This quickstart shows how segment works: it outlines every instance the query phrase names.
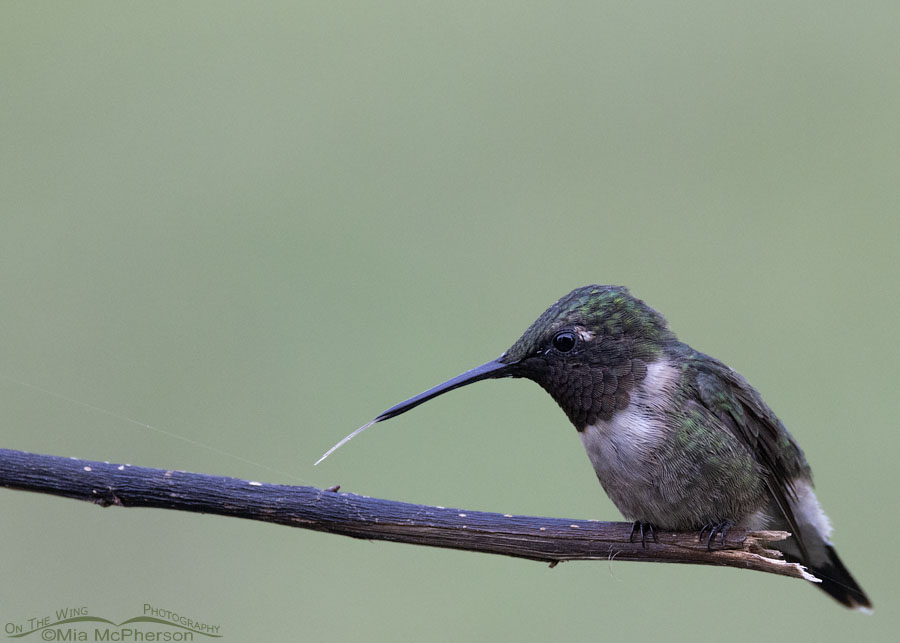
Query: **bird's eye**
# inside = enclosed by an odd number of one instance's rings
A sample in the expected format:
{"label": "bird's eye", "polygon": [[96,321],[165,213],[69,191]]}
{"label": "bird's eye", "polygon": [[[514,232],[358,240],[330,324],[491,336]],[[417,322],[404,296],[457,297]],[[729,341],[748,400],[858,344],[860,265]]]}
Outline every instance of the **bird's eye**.
{"label": "bird's eye", "polygon": [[552,341],[553,347],[560,352],[564,353],[569,352],[576,346],[576,337],[574,333],[570,331],[561,331],[555,335]]}

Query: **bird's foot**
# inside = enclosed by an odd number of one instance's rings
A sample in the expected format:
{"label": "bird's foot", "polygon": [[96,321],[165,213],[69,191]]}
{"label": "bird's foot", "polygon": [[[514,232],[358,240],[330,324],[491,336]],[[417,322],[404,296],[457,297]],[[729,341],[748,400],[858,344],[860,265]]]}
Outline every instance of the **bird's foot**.
{"label": "bird's foot", "polygon": [[653,541],[658,543],[655,528],[650,522],[634,521],[631,530],[629,537],[629,542],[634,542],[634,537],[636,532],[640,534],[642,548],[646,549],[646,537],[648,534]]}
{"label": "bird's foot", "polygon": [[726,537],[728,530],[735,524],[729,520],[718,522],[712,522],[708,523],[701,528],[699,535],[698,542],[702,542],[704,538],[704,534],[709,533],[706,542],[708,551],[711,551],[713,543],[717,534],[720,536],[720,546],[724,547]]}

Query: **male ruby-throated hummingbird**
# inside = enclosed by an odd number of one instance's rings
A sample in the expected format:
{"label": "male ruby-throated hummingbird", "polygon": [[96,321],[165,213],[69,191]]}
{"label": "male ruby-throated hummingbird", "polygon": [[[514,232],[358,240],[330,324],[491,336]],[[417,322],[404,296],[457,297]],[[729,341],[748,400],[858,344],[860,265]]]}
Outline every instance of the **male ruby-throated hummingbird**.
{"label": "male ruby-throated hummingbird", "polygon": [[743,377],[721,362],[677,340],[662,316],[622,287],[593,285],[575,289],[548,308],[503,355],[392,407],[338,443],[318,461],[373,424],[397,416],[445,392],[485,379],[512,377],[534,380],[555,399],[577,430],[602,486],[625,517],[633,522],[643,538],[654,529],[698,530],[709,546],[730,528],[786,530],[793,536],[775,545],[789,561],[802,563],[822,582],[816,585],[847,607],[867,610],[872,603],[839,558],[830,541],[831,526],[813,491],[810,468],[800,447],[757,392]]}

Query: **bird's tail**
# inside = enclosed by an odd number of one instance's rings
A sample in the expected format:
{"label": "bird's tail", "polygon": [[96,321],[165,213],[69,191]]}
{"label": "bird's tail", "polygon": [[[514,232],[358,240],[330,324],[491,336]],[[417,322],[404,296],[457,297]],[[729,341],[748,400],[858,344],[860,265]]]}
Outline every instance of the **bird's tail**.
{"label": "bird's tail", "polygon": [[846,607],[866,612],[871,612],[872,604],[866,594],[841,561],[830,541],[831,526],[829,520],[820,507],[809,480],[795,480],[796,498],[791,504],[796,529],[783,517],[775,503],[770,504],[770,516],[779,516],[768,523],[771,527],[793,532],[799,531],[784,541],[772,544],[783,553],[785,560],[803,565],[821,581],[816,586]]}
{"label": "bird's tail", "polygon": [[788,520],[774,500],[769,506],[769,514],[772,518],[767,523],[766,528],[795,532],[791,537],[773,544],[774,548],[781,551],[786,561],[803,565],[814,576],[823,582],[814,584],[841,605],[864,612],[872,611],[872,602],[841,561],[831,543],[831,524],[820,506],[809,480],[794,480],[796,497],[791,506],[794,520]]}
{"label": "bird's tail", "polygon": [[845,606],[849,608],[867,612],[872,610],[872,603],[863,590],[842,562],[834,548],[829,544],[824,544],[825,560],[813,564],[785,551],[785,560],[805,565],[810,573],[822,581],[815,584],[820,589]]}

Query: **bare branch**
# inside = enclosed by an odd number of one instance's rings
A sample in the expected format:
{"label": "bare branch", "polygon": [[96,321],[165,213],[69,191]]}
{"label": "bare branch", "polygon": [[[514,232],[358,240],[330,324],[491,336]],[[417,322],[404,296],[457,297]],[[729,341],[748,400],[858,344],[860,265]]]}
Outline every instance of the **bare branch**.
{"label": "bare branch", "polygon": [[710,551],[694,532],[656,532],[658,543],[649,539],[644,547],[639,538],[629,539],[632,524],[510,515],[410,504],[309,487],[277,485],[218,476],[90,461],[0,449],[0,486],[90,501],[103,506],[148,507],[205,513],[256,520],[354,537],[505,555],[552,563],[574,560],[622,560],[731,566],[816,581],[802,566],[782,560],[779,552],[766,548],[767,543],[787,538],[787,532],[757,532],[729,531],[725,544]]}

